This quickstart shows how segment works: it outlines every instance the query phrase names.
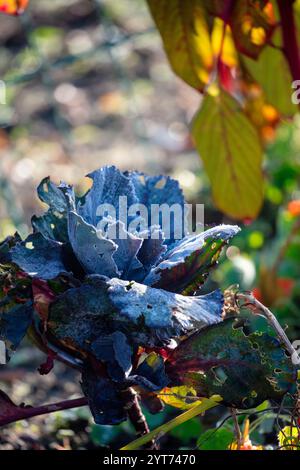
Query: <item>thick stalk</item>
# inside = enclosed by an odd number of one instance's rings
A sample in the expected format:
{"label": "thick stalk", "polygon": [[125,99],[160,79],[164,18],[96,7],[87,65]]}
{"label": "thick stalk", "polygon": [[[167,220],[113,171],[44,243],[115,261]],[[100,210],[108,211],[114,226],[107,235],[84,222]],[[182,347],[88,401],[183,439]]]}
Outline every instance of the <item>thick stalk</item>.
{"label": "thick stalk", "polygon": [[[134,427],[136,431],[138,438],[148,434],[150,431],[148,424],[141,408],[139,400],[138,395],[132,387],[122,392],[122,394],[125,404],[125,408],[127,412],[130,421]],[[149,440],[149,448],[154,449],[158,448],[155,440]]]}
{"label": "thick stalk", "polygon": [[19,421],[19,420],[28,419],[37,416],[63,410],[85,406],[87,405],[87,399],[84,397],[76,399],[63,401],[57,403],[44,405],[37,407],[15,406],[15,410],[11,407],[11,412],[6,416],[1,417],[1,412],[0,415],[0,426],[2,426]]}

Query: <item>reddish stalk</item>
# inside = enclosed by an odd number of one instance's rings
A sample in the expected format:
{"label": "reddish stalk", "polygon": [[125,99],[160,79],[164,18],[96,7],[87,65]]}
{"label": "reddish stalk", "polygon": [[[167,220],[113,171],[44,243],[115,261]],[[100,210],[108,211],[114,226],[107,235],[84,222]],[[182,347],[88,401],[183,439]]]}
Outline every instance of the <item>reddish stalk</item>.
{"label": "reddish stalk", "polygon": [[19,420],[28,419],[37,416],[63,410],[85,406],[87,405],[87,399],[84,397],[76,399],[67,400],[52,404],[49,404],[37,407],[24,406],[24,407],[15,405],[11,402],[10,406],[9,411],[6,415],[1,417],[1,409],[0,412],[0,426],[2,426],[19,421]]}
{"label": "reddish stalk", "polygon": [[[23,405],[18,406],[11,401],[11,400],[4,392],[0,390],[0,427],[22,420],[58,411],[86,406],[88,403],[87,397],[83,397],[71,400],[67,400],[52,404],[48,404],[38,407],[34,407]],[[124,402],[125,409],[127,410],[128,416],[139,437],[150,432],[147,422],[140,406],[138,395],[136,393],[132,388],[123,391],[122,395]],[[155,441],[151,441],[150,446],[153,448],[157,448]]]}
{"label": "reddish stalk", "polygon": [[282,31],[283,35],[283,50],[289,65],[293,80],[300,80],[300,58],[299,45],[297,41],[297,29],[294,15],[293,6],[294,0],[277,0],[280,15]]}

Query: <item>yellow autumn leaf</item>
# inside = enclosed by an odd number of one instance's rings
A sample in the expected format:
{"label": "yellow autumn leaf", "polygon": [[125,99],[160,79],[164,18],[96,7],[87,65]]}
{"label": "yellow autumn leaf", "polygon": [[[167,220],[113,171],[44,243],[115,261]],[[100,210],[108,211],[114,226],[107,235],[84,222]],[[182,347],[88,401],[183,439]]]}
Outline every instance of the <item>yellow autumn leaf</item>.
{"label": "yellow autumn leaf", "polygon": [[229,67],[236,67],[238,64],[238,59],[236,50],[234,42],[232,36],[231,29],[229,25],[226,26],[225,33],[224,30],[225,25],[223,21],[219,18],[215,18],[212,33],[212,46],[215,57],[221,59],[223,63]]}
{"label": "yellow autumn leaf", "polygon": [[263,184],[262,163],[263,153],[260,140],[256,129],[244,113],[237,101],[221,89],[218,93],[208,94],[204,97],[200,110],[193,119],[192,133],[197,149],[201,157],[210,180],[215,203],[221,211],[235,219],[252,219],[258,216],[263,200]]}
{"label": "yellow autumn leaf", "polygon": [[205,11],[201,0],[191,0],[187,1],[177,0],[148,0],[148,4],[152,15],[163,41],[164,47],[170,63],[175,73],[191,86],[202,92],[209,81],[214,62],[209,30]]}
{"label": "yellow autumn leaf", "polygon": [[185,386],[174,387],[170,388],[166,387],[159,393],[158,397],[166,404],[183,410],[185,409],[189,409],[201,403],[201,400],[197,398],[197,393],[193,388]]}
{"label": "yellow autumn leaf", "polygon": [[299,431],[297,427],[287,426],[286,426],[279,432],[278,437],[279,445],[282,450],[300,450],[300,435]]}

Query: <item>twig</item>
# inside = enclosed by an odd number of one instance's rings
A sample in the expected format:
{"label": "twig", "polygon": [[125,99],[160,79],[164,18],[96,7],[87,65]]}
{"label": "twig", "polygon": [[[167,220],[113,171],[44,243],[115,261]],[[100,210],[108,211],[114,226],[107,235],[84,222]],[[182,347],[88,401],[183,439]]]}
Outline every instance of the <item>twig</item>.
{"label": "twig", "polygon": [[297,357],[297,352],[293,346],[274,314],[265,306],[255,298],[252,294],[238,293],[236,295],[236,299],[243,302],[251,309],[254,314],[262,315],[268,320],[269,324],[273,327],[281,341],[285,346],[287,350],[292,356]]}
{"label": "twig", "polygon": [[242,434],[240,429],[237,417],[237,412],[235,408],[231,408],[230,410],[232,418],[233,418],[234,427],[237,441],[237,450],[240,450],[241,447],[243,442]]}

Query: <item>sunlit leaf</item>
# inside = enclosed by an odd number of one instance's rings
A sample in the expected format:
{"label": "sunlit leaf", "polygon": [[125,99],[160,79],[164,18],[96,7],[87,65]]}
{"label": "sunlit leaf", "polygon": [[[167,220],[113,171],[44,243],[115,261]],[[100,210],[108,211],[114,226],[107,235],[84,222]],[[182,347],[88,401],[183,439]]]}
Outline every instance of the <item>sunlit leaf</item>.
{"label": "sunlit leaf", "polygon": [[238,226],[228,225],[219,225],[194,236],[190,236],[178,241],[165,255],[157,266],[153,268],[144,280],[145,284],[165,289],[169,291],[181,292],[186,295],[193,294],[205,281],[210,271],[216,264],[220,256],[223,247],[229,243],[230,239],[234,237],[240,230]]}
{"label": "sunlit leaf", "polygon": [[260,210],[263,199],[263,178],[261,166],[263,154],[260,141],[256,130],[243,112],[238,102],[221,90],[213,89],[213,93],[205,96],[200,110],[194,118],[192,132],[196,145],[204,164],[212,185],[213,197],[218,208],[231,217],[238,219],[255,218]]}
{"label": "sunlit leaf", "polygon": [[173,386],[183,385],[194,388],[198,396],[209,396],[213,394],[219,394],[227,405],[242,408],[250,408],[258,405],[267,399],[280,400],[287,392],[294,393],[296,389],[296,370],[291,361],[277,340],[266,333],[254,332],[247,336],[234,318],[230,318],[215,326],[207,328],[185,340],[177,347],[169,358],[166,367],[166,371],[171,380]]}
{"label": "sunlit leaf", "polygon": [[183,410],[185,409],[189,409],[196,405],[200,404],[201,402],[197,396],[196,391],[191,387],[183,386],[174,387],[170,388],[166,387],[159,393],[158,397],[166,404]]}
{"label": "sunlit leaf", "polygon": [[298,110],[297,106],[292,103],[291,94],[292,94],[291,85],[293,80],[290,72],[289,67],[283,52],[271,46],[267,46],[262,52],[260,56],[256,61],[249,58],[243,57],[243,62],[253,78],[260,85],[261,85],[265,94],[267,102],[271,104],[284,116],[293,116]]}
{"label": "sunlit leaf", "polygon": [[213,65],[213,57],[209,33],[209,29],[206,18],[205,10],[200,0],[191,0],[187,1],[177,0],[148,0],[148,4],[155,22],[162,37],[164,47],[171,65],[175,73],[190,85],[200,91],[202,91],[209,81],[210,75]]}
{"label": "sunlit leaf", "polygon": [[209,294],[200,296],[184,296],[146,286],[133,282],[123,281],[116,279],[106,280],[99,276],[93,276],[78,288],[70,289],[56,299],[50,307],[49,326],[59,340],[67,340],[78,348],[90,352],[96,339],[110,334],[114,331],[120,331],[126,334],[128,342],[137,346],[161,346],[168,343],[172,337],[180,336],[194,328],[200,328],[209,324],[221,321],[223,305],[223,294],[218,290]]}
{"label": "sunlit leaf", "polygon": [[282,450],[300,450],[300,433],[298,428],[294,426],[289,425],[281,429],[278,435],[278,439],[279,445]]}
{"label": "sunlit leaf", "polygon": [[238,59],[236,50],[234,42],[232,36],[231,29],[228,24],[224,32],[224,23],[221,19],[217,18],[214,20],[214,24],[212,32],[212,46],[215,57],[222,61],[226,65],[229,67],[236,67],[238,64]]}

